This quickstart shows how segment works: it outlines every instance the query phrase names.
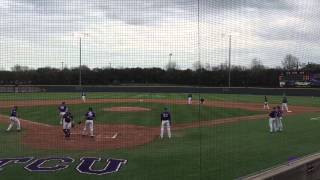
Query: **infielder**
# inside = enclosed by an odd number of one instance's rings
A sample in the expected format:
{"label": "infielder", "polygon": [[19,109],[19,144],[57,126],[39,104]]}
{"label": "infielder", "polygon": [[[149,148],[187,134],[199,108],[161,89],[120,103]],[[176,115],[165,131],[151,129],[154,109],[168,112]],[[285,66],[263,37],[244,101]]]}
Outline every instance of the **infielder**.
{"label": "infielder", "polygon": [[273,107],[273,109],[269,114],[269,121],[270,133],[276,132],[276,121],[275,123],[277,116],[277,112],[275,107]]}
{"label": "infielder", "polygon": [[66,112],[63,116],[63,131],[65,135],[65,138],[68,138],[66,139],[70,138],[71,133],[71,129],[73,120],[73,117],[70,111]]}
{"label": "infielder", "polygon": [[282,120],[283,118],[282,119],[283,113],[283,112],[280,107],[281,106],[277,106],[277,111],[276,126],[276,130],[282,132],[283,128]]}
{"label": "infielder", "polygon": [[205,99],[202,97],[200,99],[200,104],[204,104]]}
{"label": "infielder", "polygon": [[168,108],[165,107],[164,109],[164,113],[163,111],[160,116],[161,122],[161,128],[160,137],[162,140],[164,132],[164,127],[166,127],[167,131],[168,137],[171,138],[171,131],[170,127],[171,123],[171,115],[169,111],[168,112]]}
{"label": "infielder", "polygon": [[60,120],[60,125],[64,124],[63,123],[63,117],[68,110],[68,108],[65,102],[62,102],[60,106],[59,105],[58,109]]}
{"label": "infielder", "polygon": [[284,95],[282,100],[282,104],[281,109],[282,111],[286,110],[288,112],[292,112],[288,110],[288,100],[286,96]]}
{"label": "infielder", "polygon": [[16,125],[18,133],[21,129],[20,122],[20,121],[17,116],[17,106],[14,106],[11,111],[10,116],[10,123],[6,131],[9,132],[13,126],[14,125]]}
{"label": "infielder", "polygon": [[82,90],[81,97],[83,102],[86,102],[86,93],[83,91]]}
{"label": "infielder", "polygon": [[264,107],[262,108],[267,109],[271,109],[269,107],[268,100],[267,96],[264,96]]}
{"label": "infielder", "polygon": [[188,97],[188,104],[192,104],[192,94],[189,94]]}
{"label": "infielder", "polygon": [[96,115],[92,108],[90,106],[88,110],[88,111],[85,115],[86,120],[85,122],[85,126],[82,133],[82,136],[85,136],[86,134],[86,132],[88,129],[90,136],[91,137],[93,138],[94,137],[93,130],[93,122],[96,116]]}

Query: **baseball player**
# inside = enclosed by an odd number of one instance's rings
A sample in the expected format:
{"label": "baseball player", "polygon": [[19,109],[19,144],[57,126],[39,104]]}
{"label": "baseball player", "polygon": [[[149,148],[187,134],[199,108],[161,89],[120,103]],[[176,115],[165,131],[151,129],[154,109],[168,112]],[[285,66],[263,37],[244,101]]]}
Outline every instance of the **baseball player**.
{"label": "baseball player", "polygon": [[63,131],[65,135],[65,138],[68,139],[70,138],[71,130],[73,119],[73,117],[70,111],[66,112],[63,116]]}
{"label": "baseball player", "polygon": [[282,119],[283,114],[283,111],[282,111],[280,106],[277,106],[277,111],[276,126],[276,130],[282,132],[283,128],[282,120],[283,118]]}
{"label": "baseball player", "polygon": [[205,99],[202,97],[200,99],[200,104],[204,104]]}
{"label": "baseball player", "polygon": [[264,109],[270,109],[269,106],[267,96],[264,96]]}
{"label": "baseball player", "polygon": [[68,111],[68,108],[65,102],[62,102],[60,106],[59,105],[58,109],[60,120],[60,125],[64,124],[63,123],[63,118],[64,114]]}
{"label": "baseball player", "polygon": [[90,136],[91,137],[93,138],[94,137],[93,132],[93,122],[96,116],[96,115],[92,108],[90,106],[88,110],[88,111],[85,115],[86,120],[85,122],[85,126],[82,133],[82,136],[85,136],[86,134],[86,132],[88,129]]}
{"label": "baseball player", "polygon": [[169,138],[171,138],[171,131],[170,127],[171,123],[171,115],[169,111],[168,112],[168,108],[165,107],[164,109],[164,113],[163,111],[160,116],[161,122],[161,131],[160,136],[161,140],[163,138],[164,128],[165,126],[167,129],[167,133]]}
{"label": "baseball player", "polygon": [[286,96],[284,94],[283,96],[281,109],[282,111],[286,110],[288,112],[292,112],[288,110],[288,100]]}
{"label": "baseball player", "polygon": [[188,97],[188,104],[192,104],[192,94],[189,94]]}
{"label": "baseball player", "polygon": [[86,94],[83,90],[81,94],[82,100],[84,102],[86,102]]}
{"label": "baseball player", "polygon": [[17,106],[14,106],[11,111],[10,116],[10,123],[6,131],[9,132],[13,126],[14,125],[16,125],[18,133],[21,130],[20,121],[18,118],[17,113]]}
{"label": "baseball player", "polygon": [[270,133],[276,132],[276,122],[277,112],[275,107],[274,106],[272,110],[269,114],[269,121]]}

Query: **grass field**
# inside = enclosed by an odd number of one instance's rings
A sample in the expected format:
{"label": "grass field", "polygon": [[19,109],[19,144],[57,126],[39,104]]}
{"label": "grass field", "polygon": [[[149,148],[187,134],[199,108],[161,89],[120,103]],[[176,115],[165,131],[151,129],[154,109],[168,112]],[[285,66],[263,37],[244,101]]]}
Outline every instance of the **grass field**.
{"label": "grass field", "polygon": [[[31,156],[39,158],[53,156],[71,156],[77,161],[67,169],[53,173],[29,173],[19,164],[7,165],[0,173],[1,179],[38,179],[70,179],[75,178],[79,180],[86,179],[139,180],[144,179],[148,180],[179,179],[187,180],[202,179],[233,179],[280,163],[284,163],[291,157],[298,157],[320,151],[319,137],[320,121],[309,119],[313,117],[319,117],[320,113],[305,113],[286,117],[284,120],[285,132],[274,134],[269,134],[267,119],[240,122],[200,128],[185,129],[173,132],[175,138],[162,140],[157,139],[151,143],[127,149],[86,151],[82,150],[66,150],[62,149],[52,150],[40,150],[27,147],[20,143],[25,131],[19,134],[14,132],[8,133],[3,132],[8,124],[0,124],[0,157],[14,157]],[[158,116],[164,104],[148,103],[102,103],[92,105],[99,115],[97,122],[102,123],[129,123],[150,126],[159,126]],[[261,113],[236,109],[201,107],[200,116],[198,106],[175,105],[169,104],[170,110],[175,114],[174,119],[177,123],[191,122],[200,118],[205,120]],[[104,176],[83,175],[78,173],[75,168],[82,156],[88,156],[127,159],[128,163],[117,173]],[[20,107],[19,112],[23,118],[49,124],[57,124],[56,105],[29,107]],[[140,113],[131,113],[127,115],[118,113],[102,112],[101,108],[113,106],[133,106],[137,105],[154,109],[144,115]],[[229,97],[225,95],[207,95],[207,99],[231,101],[241,101],[260,102],[264,97],[236,95]],[[123,94],[98,94],[94,98],[139,98],[137,93]],[[289,101],[311,106],[316,103],[316,99],[311,101],[311,97],[289,97]],[[38,99],[49,99],[62,98],[73,94],[41,94],[36,94]],[[87,105],[69,105],[73,112],[80,116],[85,112]],[[174,98],[175,94],[161,94],[157,97],[155,93],[142,98]],[[35,99],[35,95],[28,94],[24,96],[16,97],[14,99]],[[271,102],[282,98],[274,96],[269,98]],[[8,114],[8,109],[1,109],[0,114]],[[142,122],[135,119],[140,116],[144,117]],[[181,94],[176,98],[185,98],[185,94]],[[1,94],[0,98],[4,99],[5,95]],[[79,97],[75,93],[73,97]]]}

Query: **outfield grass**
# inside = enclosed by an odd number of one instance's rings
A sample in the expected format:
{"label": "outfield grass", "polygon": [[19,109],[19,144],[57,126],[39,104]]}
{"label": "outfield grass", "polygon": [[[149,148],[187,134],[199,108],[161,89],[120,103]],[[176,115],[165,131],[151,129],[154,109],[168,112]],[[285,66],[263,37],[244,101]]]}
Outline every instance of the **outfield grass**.
{"label": "outfield grass", "polygon": [[[264,112],[259,112],[247,110],[230,108],[224,108],[201,106],[199,110],[199,106],[193,105],[183,105],[171,104],[165,105],[165,104],[138,102],[140,103],[108,103],[90,104],[96,112],[97,116],[96,122],[99,123],[133,124],[137,125],[154,126],[159,126],[160,120],[160,114],[163,110],[164,107],[168,107],[172,114],[173,123],[181,123],[192,122],[200,120],[212,120],[222,118],[251,115],[263,113]],[[19,107],[18,111],[21,118],[52,125],[57,125],[59,124],[57,108],[57,105],[51,105],[47,106]],[[118,106],[136,106],[150,108],[152,111],[140,112],[106,112],[102,110],[105,108],[112,107],[116,107]],[[85,112],[87,111],[89,104],[75,104],[76,105],[70,105],[68,106],[75,118],[75,121],[83,120]],[[0,109],[0,114],[9,114],[10,110],[8,107],[4,109]]]}
{"label": "outfield grass", "polygon": [[[121,93],[99,92],[95,92],[93,93],[88,93],[87,96],[89,98],[117,98],[121,99],[126,98],[138,98],[161,99],[187,99],[188,93]],[[41,99],[69,99],[80,98],[80,93],[0,93],[0,100],[18,100]],[[264,103],[264,96],[260,95],[250,95],[228,94],[205,94],[193,93],[193,98],[198,100],[198,97],[204,97],[208,100],[228,101],[241,102],[247,102]],[[298,105],[313,106],[320,107],[320,97],[304,96],[288,96],[289,105]],[[282,101],[282,96],[268,96],[269,103],[278,104]]]}
{"label": "outfield grass", "polygon": [[[197,179],[232,179],[281,163],[285,163],[289,157],[297,157],[320,151],[320,145],[319,141],[320,135],[318,131],[320,127],[320,121],[311,121],[310,118],[320,116],[320,113],[308,113],[290,117],[284,119],[285,132],[274,134],[269,134],[267,120],[242,122],[202,128],[180,130],[174,132],[174,138],[170,140],[157,140],[150,144],[128,149],[95,151],[67,151],[62,149],[54,151],[42,151],[30,149],[20,145],[21,134],[0,132],[0,157],[26,156],[47,157],[50,155],[59,156],[71,156],[77,160],[69,169],[54,173],[29,173],[22,169],[21,165],[11,165],[6,167],[0,174],[1,179],[22,179],[30,180],[45,179],[49,180],[64,179],[69,179],[73,178],[78,180],[97,179],[125,180],[126,179],[134,180],[149,179],[155,180],[172,179],[192,180]],[[123,158],[129,161],[120,172],[112,175],[98,177],[78,174],[74,169],[78,162],[81,156],[89,156]],[[2,124],[1,129],[5,128]]]}

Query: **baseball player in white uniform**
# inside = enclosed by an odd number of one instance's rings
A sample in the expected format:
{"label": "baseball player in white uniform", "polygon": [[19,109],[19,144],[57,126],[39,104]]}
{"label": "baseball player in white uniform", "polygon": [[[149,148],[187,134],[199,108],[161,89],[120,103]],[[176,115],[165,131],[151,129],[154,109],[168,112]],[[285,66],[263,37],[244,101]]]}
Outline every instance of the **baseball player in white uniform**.
{"label": "baseball player in white uniform", "polygon": [[82,136],[86,136],[84,135],[89,134],[85,132],[89,131],[90,138],[91,137],[93,138],[94,137],[93,130],[94,130],[93,126],[93,122],[96,116],[96,115],[92,108],[90,106],[88,110],[88,111],[85,115],[86,120],[85,122],[85,126],[82,132]]}
{"label": "baseball player in white uniform", "polygon": [[18,119],[17,114],[17,106],[14,106],[11,111],[10,116],[10,123],[6,131],[9,132],[14,125],[16,125],[18,133],[21,129],[20,120]]}
{"label": "baseball player in white uniform", "polygon": [[86,102],[86,93],[83,91],[82,90],[81,97],[83,102]]}
{"label": "baseball player in white uniform", "polygon": [[286,110],[287,112],[291,112],[293,111],[289,111],[288,106],[288,100],[286,96],[284,95],[282,100],[282,104],[281,109],[282,111]]}
{"label": "baseball player in white uniform", "polygon": [[188,97],[188,104],[192,104],[192,94],[189,94]]}
{"label": "baseball player in white uniform", "polygon": [[162,140],[164,132],[164,129],[166,126],[168,137],[171,138],[171,128],[170,130],[171,122],[171,115],[167,108],[164,108],[164,112],[162,112],[160,116],[161,118],[161,128],[160,137]]}

